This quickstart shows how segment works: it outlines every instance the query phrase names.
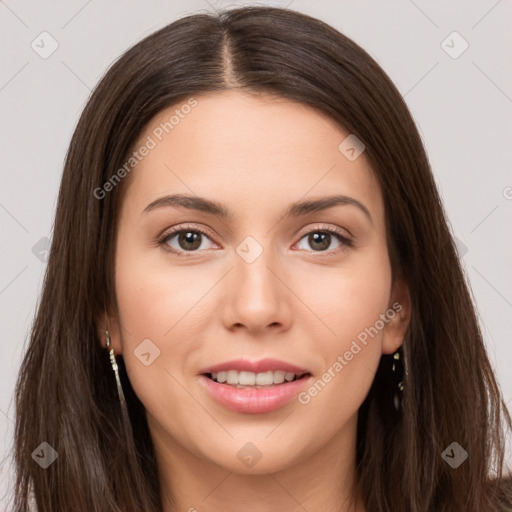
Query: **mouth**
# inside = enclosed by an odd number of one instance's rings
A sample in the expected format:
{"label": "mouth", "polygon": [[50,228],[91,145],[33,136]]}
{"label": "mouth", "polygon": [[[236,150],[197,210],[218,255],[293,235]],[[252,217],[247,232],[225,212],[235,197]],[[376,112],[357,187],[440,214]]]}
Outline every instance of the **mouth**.
{"label": "mouth", "polygon": [[256,414],[269,413],[277,410],[292,402],[306,386],[310,384],[313,378],[311,373],[296,373],[280,371],[271,371],[258,373],[243,371],[227,370],[229,371],[212,372],[200,374],[200,382],[209,397],[218,404],[237,413]]}
{"label": "mouth", "polygon": [[303,379],[312,375],[309,372],[297,373],[281,371],[283,370],[262,372],[258,373],[247,371],[228,370],[214,373],[208,373],[202,374],[214,382],[227,385],[239,389],[243,389],[247,388],[254,389],[261,389],[270,388],[283,385]]}

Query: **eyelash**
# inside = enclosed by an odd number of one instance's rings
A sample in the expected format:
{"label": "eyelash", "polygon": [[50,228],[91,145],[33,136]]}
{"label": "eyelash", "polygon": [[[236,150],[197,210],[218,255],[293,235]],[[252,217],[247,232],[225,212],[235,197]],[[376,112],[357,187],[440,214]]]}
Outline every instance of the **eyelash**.
{"label": "eyelash", "polygon": [[[175,254],[179,257],[188,257],[199,251],[178,251],[168,245],[168,241],[176,235],[182,232],[188,232],[199,233],[211,239],[212,238],[210,234],[203,230],[192,226],[188,226],[180,226],[160,236],[157,241],[158,246],[161,246],[163,250]],[[341,243],[343,247],[329,251],[308,251],[314,254],[315,257],[324,254],[334,255],[342,251],[347,247],[353,247],[353,241],[345,236],[341,231],[331,227],[329,228],[318,227],[303,234],[299,240],[313,233],[327,233],[335,236]]]}

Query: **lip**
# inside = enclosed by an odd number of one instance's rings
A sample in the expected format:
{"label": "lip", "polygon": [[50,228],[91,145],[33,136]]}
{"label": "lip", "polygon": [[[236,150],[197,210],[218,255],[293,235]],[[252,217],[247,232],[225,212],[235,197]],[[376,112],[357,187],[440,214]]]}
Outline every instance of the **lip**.
{"label": "lip", "polygon": [[245,359],[232,360],[205,368],[200,370],[199,374],[216,373],[223,371],[233,370],[242,371],[249,371],[255,373],[260,373],[270,371],[283,371],[297,374],[310,373],[307,369],[299,367],[287,362],[272,358],[265,358],[258,361],[252,361]]}
{"label": "lip", "polygon": [[[237,388],[233,386],[216,382],[205,375],[200,375],[199,378],[201,384],[215,401],[227,408],[233,411],[241,413],[258,414],[270,412],[280,408],[287,404],[297,396],[303,388],[309,384],[313,376],[310,374],[294,381],[275,385],[267,388]],[[235,369],[231,365],[230,369]]]}

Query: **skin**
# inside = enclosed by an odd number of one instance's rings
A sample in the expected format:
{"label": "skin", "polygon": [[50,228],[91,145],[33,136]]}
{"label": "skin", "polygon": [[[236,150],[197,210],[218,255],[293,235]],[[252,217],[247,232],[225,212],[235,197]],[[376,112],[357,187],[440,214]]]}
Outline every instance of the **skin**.
{"label": "skin", "polygon": [[[195,97],[198,103],[134,169],[122,204],[117,234],[115,276],[118,311],[100,322],[101,339],[108,325],[116,355],[122,353],[133,389],[144,404],[158,462],[165,512],[177,512],[167,498],[172,492],[181,511],[342,511],[365,511],[361,504],[348,506],[358,493],[353,491],[357,414],[373,380],[382,353],[394,353],[402,343],[410,318],[410,297],[404,281],[392,279],[387,246],[383,200],[379,185],[364,154],[350,162],[337,148],[348,134],[324,115],[298,102],[231,91]],[[317,381],[366,327],[372,326],[396,301],[403,307],[331,381],[306,405],[294,400],[276,411],[263,414],[246,414],[230,411],[213,400],[200,385],[198,373],[207,366],[241,357],[253,360],[274,357],[307,368]],[[143,213],[147,205],[159,197],[179,193],[195,195],[218,201],[232,212],[232,219],[220,219],[209,213],[167,206]],[[349,195],[364,204],[371,214],[372,222],[354,205],[342,205],[296,218],[280,218],[287,207],[295,201],[319,198],[335,194]],[[192,250],[175,235],[168,243],[185,257],[164,250],[156,240],[172,226],[208,230],[198,249]],[[333,235],[322,245],[306,235],[335,227],[352,234],[353,246],[346,246]],[[133,353],[143,339],[149,339],[160,349],[160,356],[146,367]],[[264,252],[250,264],[235,251],[248,235],[256,239]],[[241,462],[236,453],[250,441],[263,456],[251,469]],[[159,113],[139,137],[138,148],[159,124],[169,118],[179,104]]]}

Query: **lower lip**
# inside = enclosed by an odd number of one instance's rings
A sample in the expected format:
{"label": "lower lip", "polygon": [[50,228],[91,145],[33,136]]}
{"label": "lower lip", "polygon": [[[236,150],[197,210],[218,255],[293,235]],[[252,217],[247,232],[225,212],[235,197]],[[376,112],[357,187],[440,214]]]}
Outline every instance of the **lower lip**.
{"label": "lower lip", "polygon": [[294,381],[281,384],[266,388],[237,388],[233,386],[216,382],[205,375],[200,375],[200,380],[212,397],[219,403],[227,408],[236,412],[253,414],[271,412],[283,406],[289,402],[300,393],[301,389],[307,385],[312,376],[310,375]]}

